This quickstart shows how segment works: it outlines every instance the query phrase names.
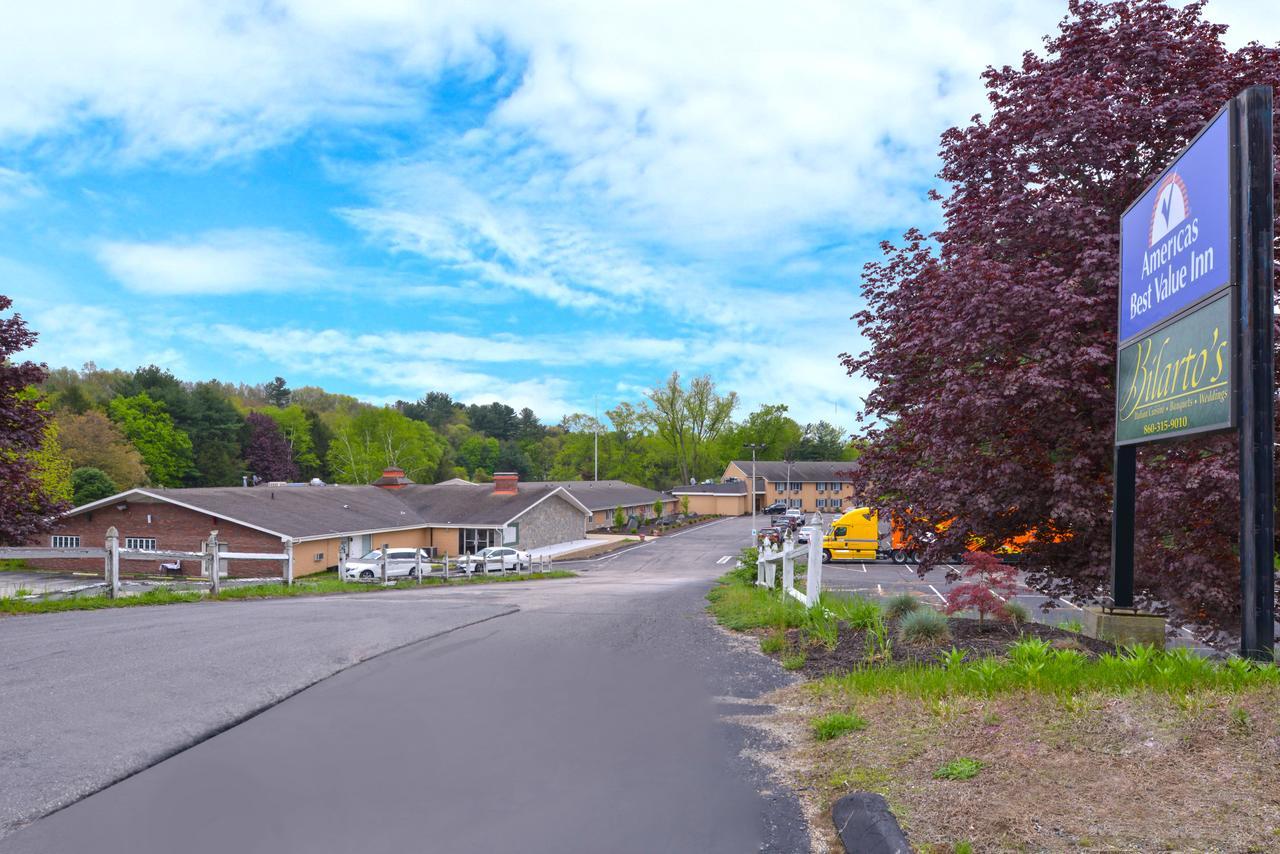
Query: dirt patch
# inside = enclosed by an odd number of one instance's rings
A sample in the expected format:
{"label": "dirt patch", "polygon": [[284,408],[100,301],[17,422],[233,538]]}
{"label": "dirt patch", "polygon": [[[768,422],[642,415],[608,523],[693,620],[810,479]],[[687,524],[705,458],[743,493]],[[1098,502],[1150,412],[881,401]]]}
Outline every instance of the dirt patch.
{"label": "dirt patch", "polygon": [[[1027,637],[1047,640],[1056,647],[1076,649],[1092,657],[1116,650],[1112,644],[1042,623],[1028,623],[1017,626],[1007,622],[987,620],[984,624],[973,618],[953,617],[948,620],[950,637],[940,642],[909,644],[899,640],[896,621],[889,621],[890,654],[893,661],[927,663],[940,661],[953,647],[966,653],[966,660],[974,660],[987,656],[1006,657],[1010,646]],[[835,648],[812,642],[800,629],[790,629],[785,634],[787,648],[772,655],[779,659],[798,649],[804,649],[806,659],[800,670],[805,676],[818,677],[847,672],[868,663],[868,653],[879,649],[869,638],[868,631],[840,623]]]}
{"label": "dirt patch", "polygon": [[[764,699],[779,710],[760,724],[782,735],[783,753],[774,764],[807,802],[806,812],[817,817],[831,851],[842,850],[830,827],[829,810],[834,800],[851,791],[874,791],[885,795],[917,849],[943,853],[966,841],[977,851],[1146,851],[1267,852],[1280,850],[1280,790],[1274,772],[1280,760],[1280,688],[1270,686],[1236,694],[1205,692],[1175,696],[1145,692],[1122,696],[1086,695],[1065,698],[1033,693],[927,700],[901,696],[851,697],[819,682],[785,688]],[[828,742],[815,742],[810,727],[815,716],[852,708],[869,721],[866,729]],[[933,779],[942,763],[968,756],[983,763],[978,776],[966,781]]]}

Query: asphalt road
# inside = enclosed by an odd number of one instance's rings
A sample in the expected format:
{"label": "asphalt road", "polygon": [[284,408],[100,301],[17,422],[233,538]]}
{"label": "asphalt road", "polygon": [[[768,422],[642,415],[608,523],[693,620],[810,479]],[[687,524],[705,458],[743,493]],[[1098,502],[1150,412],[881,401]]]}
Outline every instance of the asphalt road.
{"label": "asphalt road", "polygon": [[[808,834],[794,798],[776,788],[748,755],[761,747],[758,733],[725,718],[761,710],[751,700],[789,680],[775,664],[723,636],[703,615],[704,593],[746,537],[749,521],[730,520],[647,543],[622,554],[579,566],[583,578],[525,584],[384,593],[364,607],[381,607],[387,615],[467,608],[477,614],[519,611],[399,648],[335,674],[227,730],[0,840],[1,851],[192,852],[362,851],[681,852],[808,851]],[[142,699],[169,708],[177,692],[157,680]],[[78,697],[81,711],[94,708],[92,696]],[[354,606],[357,596],[325,605]],[[331,628],[347,620],[328,613]]]}

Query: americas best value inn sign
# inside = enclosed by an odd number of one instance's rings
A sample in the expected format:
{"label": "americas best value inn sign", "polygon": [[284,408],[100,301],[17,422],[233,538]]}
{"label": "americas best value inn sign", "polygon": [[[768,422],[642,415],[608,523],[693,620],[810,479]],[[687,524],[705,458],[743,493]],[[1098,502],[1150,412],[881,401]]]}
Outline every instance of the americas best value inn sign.
{"label": "americas best value inn sign", "polygon": [[1231,182],[1229,112],[1225,110],[1205,128],[1172,165],[1123,215],[1121,223],[1121,271],[1116,429],[1116,444],[1128,444],[1233,427],[1234,301],[1232,297]]}

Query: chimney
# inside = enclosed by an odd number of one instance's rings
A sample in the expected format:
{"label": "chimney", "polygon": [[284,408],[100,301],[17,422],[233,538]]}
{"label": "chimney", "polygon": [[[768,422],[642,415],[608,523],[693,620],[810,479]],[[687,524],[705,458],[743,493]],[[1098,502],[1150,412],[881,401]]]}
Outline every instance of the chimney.
{"label": "chimney", "polygon": [[373,485],[386,489],[394,490],[401,489],[405,486],[414,483],[406,477],[403,469],[396,467],[389,467],[384,470],[381,477],[376,480]]}
{"label": "chimney", "polygon": [[495,472],[493,476],[494,487],[493,494],[510,495],[518,494],[518,473],[512,472]]}

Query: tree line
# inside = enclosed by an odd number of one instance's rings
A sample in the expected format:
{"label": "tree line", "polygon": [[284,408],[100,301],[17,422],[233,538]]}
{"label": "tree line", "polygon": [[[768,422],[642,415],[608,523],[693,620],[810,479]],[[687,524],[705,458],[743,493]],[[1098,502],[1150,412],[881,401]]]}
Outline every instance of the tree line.
{"label": "tree line", "polygon": [[370,484],[386,467],[401,467],[412,480],[427,484],[453,478],[487,482],[495,471],[515,471],[525,480],[578,480],[600,475],[661,489],[720,475],[729,460],[744,457],[746,444],[759,446],[758,459],[852,459],[857,451],[840,429],[824,421],[801,426],[782,404],[763,405],[740,420],[733,418],[740,404],[736,392],[721,392],[705,375],[684,383],[676,372],[635,402],[622,402],[599,418],[578,412],[546,425],[531,408],[518,409],[499,401],[465,404],[440,391],[428,391],[418,399],[381,407],[310,385],[292,389],[282,376],[260,384],[181,380],[162,367],[149,365],[130,371],[86,365],[77,370],[7,360],[35,342],[35,334],[14,314],[0,325],[6,338],[0,361],[0,416],[9,428],[0,452],[0,475],[10,487],[5,496],[16,505],[0,525],[0,541],[21,541],[61,508],[87,503],[133,487],[210,487],[312,479],[341,484]]}

